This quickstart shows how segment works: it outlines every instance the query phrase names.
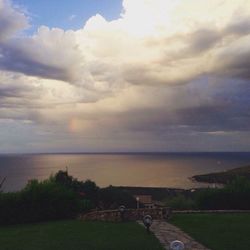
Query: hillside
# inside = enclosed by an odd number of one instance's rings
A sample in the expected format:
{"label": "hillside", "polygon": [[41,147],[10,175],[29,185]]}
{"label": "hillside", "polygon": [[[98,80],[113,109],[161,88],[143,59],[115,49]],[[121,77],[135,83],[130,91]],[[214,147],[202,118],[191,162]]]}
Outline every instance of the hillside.
{"label": "hillside", "polygon": [[226,184],[226,183],[230,182],[239,176],[241,177],[245,177],[249,179],[250,179],[250,166],[244,166],[246,167],[242,167],[229,170],[222,172],[213,173],[201,175],[197,175],[192,177],[192,179],[199,182],[212,183]]}

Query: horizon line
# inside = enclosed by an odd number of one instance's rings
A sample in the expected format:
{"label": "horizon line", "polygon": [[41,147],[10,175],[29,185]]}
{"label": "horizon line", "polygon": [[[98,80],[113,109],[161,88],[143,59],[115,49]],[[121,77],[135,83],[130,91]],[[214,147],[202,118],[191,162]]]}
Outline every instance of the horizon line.
{"label": "horizon line", "polygon": [[68,155],[72,154],[73,155],[77,155],[84,154],[89,155],[94,154],[92,155],[115,154],[161,154],[194,154],[194,153],[198,154],[202,154],[207,153],[207,154],[212,153],[250,153],[250,151],[138,151],[134,152],[128,151],[120,151],[122,152],[116,151],[111,151],[105,152],[107,151],[103,151],[101,152],[34,152],[10,153],[0,153],[0,155],[54,155],[58,154],[57,155],[63,154]]}

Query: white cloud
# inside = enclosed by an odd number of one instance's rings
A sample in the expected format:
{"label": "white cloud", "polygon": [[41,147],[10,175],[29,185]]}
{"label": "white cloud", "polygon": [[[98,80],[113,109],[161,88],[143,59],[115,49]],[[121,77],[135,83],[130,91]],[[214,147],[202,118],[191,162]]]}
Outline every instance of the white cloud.
{"label": "white cloud", "polygon": [[[131,84],[172,84],[187,83],[205,73],[217,67],[216,62],[218,51],[230,49],[232,43],[239,43],[239,47],[243,46],[239,40],[250,32],[244,28],[249,23],[245,21],[250,19],[250,9],[248,1],[241,0],[237,2],[214,0],[208,3],[195,0],[184,1],[146,0],[124,0],[124,12],[119,19],[109,22],[99,15],[94,16],[89,19],[83,28],[77,31],[64,31],[60,29],[50,29],[44,26],[40,27],[34,36],[21,38],[17,40],[10,40],[8,44],[3,47],[2,55],[0,61],[0,67],[9,70],[46,78],[62,80],[72,84],[84,86],[85,88],[108,93]],[[237,29],[238,22],[231,19],[240,11],[242,11],[242,26]],[[236,34],[235,30],[245,29],[245,33]]]}
{"label": "white cloud", "polygon": [[0,0],[0,41],[4,41],[12,36],[18,31],[28,27],[28,21],[26,16],[17,9],[13,8],[8,0]]}
{"label": "white cloud", "polygon": [[76,19],[77,16],[74,14],[73,14],[69,16],[68,19],[70,21],[74,21],[72,20]]}

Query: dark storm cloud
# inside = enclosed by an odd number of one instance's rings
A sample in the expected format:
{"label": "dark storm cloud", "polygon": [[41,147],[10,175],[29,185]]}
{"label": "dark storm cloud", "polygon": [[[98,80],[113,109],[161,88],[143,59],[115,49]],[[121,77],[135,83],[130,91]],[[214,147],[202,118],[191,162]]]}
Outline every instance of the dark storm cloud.
{"label": "dark storm cloud", "polygon": [[[214,106],[210,107],[199,107],[179,110],[177,115],[179,116],[178,121],[187,126],[192,127],[193,131],[207,132],[220,131],[250,131],[249,122],[250,124],[250,114],[245,112],[238,112],[238,109],[232,111],[233,107],[231,106],[225,107]],[[237,110],[237,114],[235,111]]]}
{"label": "dark storm cloud", "polygon": [[[215,72],[213,73],[220,75],[220,76],[224,76],[242,79],[250,80],[250,46],[248,46],[242,49],[236,47],[225,51],[219,55],[217,56],[216,60],[218,64],[214,70]],[[250,38],[246,41],[250,44]]]}
{"label": "dark storm cloud", "polygon": [[41,97],[43,90],[39,87],[35,87],[29,84],[25,84],[20,81],[19,84],[13,83],[4,84],[0,84],[0,119],[28,120],[38,121],[39,115],[39,110],[44,108],[50,104],[41,103]]}
{"label": "dark storm cloud", "polygon": [[21,99],[25,100],[26,99],[33,100],[38,99],[42,92],[42,90],[41,88],[32,86],[27,84],[21,84],[23,83],[19,84],[14,84],[12,85],[8,84],[3,85],[2,83],[0,86],[0,102],[3,101],[3,98],[10,98]]}
{"label": "dark storm cloud", "polygon": [[[18,45],[18,41],[15,42],[17,43],[11,46],[9,45],[2,45],[0,48],[0,55],[1,53],[0,62],[0,69],[10,71],[22,73],[27,75],[36,76],[44,78],[63,80],[68,81],[66,80],[70,80],[66,68],[60,68],[60,65],[56,66],[49,65],[49,62],[45,63],[40,61],[31,53],[27,53],[27,49],[24,49]],[[25,43],[25,41],[21,41],[21,43]],[[28,40],[27,43],[28,45]]]}
{"label": "dark storm cloud", "polygon": [[187,40],[189,44],[189,47],[190,53],[194,55],[198,53],[201,53],[210,49],[214,47],[221,39],[222,38],[220,33],[215,30],[209,29],[201,29],[196,31],[187,37]]}
{"label": "dark storm cloud", "polygon": [[232,20],[232,22],[224,29],[224,33],[227,34],[232,34],[240,36],[241,35],[246,35],[250,33],[250,18],[248,17],[239,17],[239,19],[237,20]]}
{"label": "dark storm cloud", "polygon": [[[206,93],[204,95],[205,86],[201,87],[199,83],[193,83],[191,87],[186,87],[185,85],[177,87],[172,94],[172,97],[179,105],[174,108],[168,105],[168,100],[165,101],[166,105],[154,108],[138,108],[116,115],[114,119],[114,124],[117,124],[117,127],[122,126],[130,131],[139,131],[147,133],[151,133],[161,135],[172,132],[180,132],[184,131],[188,134],[192,133],[222,131],[226,132],[239,131],[245,132],[250,130],[250,87],[248,82],[236,81],[230,79],[217,84],[220,86],[215,89],[212,87],[214,83],[202,83],[205,85],[211,85],[207,89]],[[192,102],[186,97],[192,93],[192,98],[197,101]]]}
{"label": "dark storm cloud", "polygon": [[1,84],[0,89],[0,98],[21,98],[31,91],[31,89],[29,87],[25,86],[2,86]]}

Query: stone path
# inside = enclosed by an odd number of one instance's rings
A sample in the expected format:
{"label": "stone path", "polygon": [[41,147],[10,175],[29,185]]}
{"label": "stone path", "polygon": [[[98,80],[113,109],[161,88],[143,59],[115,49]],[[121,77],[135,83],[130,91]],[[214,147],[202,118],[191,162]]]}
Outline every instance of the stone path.
{"label": "stone path", "polygon": [[[185,245],[185,250],[210,250],[199,243],[197,242],[188,235],[175,226],[166,222],[166,221],[155,220],[150,228],[150,229],[155,235],[159,240],[166,250],[170,250],[169,246],[171,242],[175,240],[179,240],[183,242]],[[139,224],[143,225],[142,221],[138,221]]]}

